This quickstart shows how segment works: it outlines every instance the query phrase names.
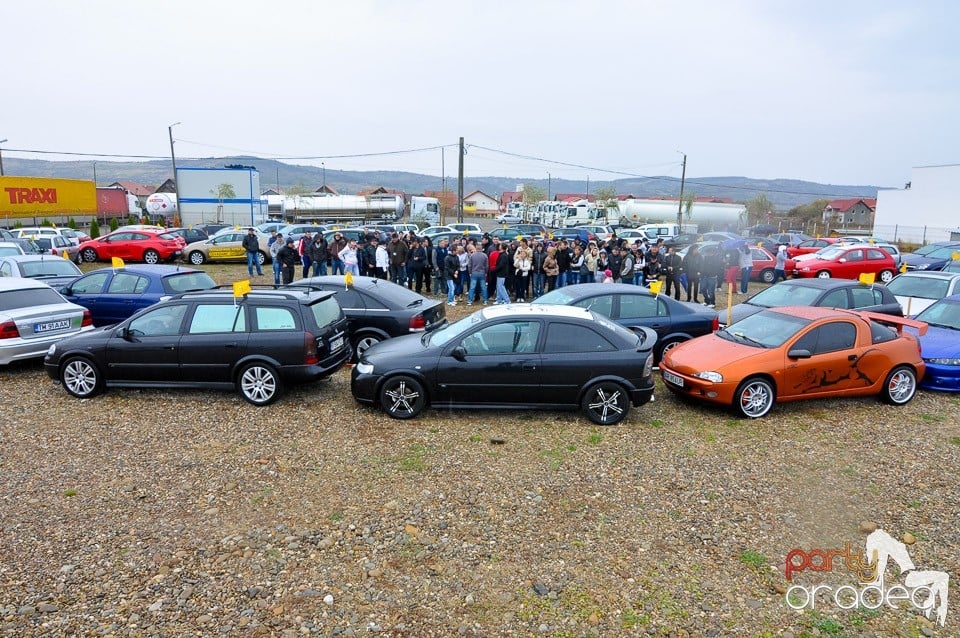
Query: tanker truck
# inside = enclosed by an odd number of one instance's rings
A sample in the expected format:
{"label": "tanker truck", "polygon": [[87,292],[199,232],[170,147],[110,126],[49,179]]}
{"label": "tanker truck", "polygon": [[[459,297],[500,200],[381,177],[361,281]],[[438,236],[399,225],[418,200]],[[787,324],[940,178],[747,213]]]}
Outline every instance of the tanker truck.
{"label": "tanker truck", "polygon": [[[679,200],[659,199],[629,199],[617,203],[621,227],[636,227],[647,223],[668,222],[676,222],[680,205]],[[711,228],[717,230],[737,230],[746,214],[746,206],[739,204],[694,201],[688,216],[686,202],[683,207],[684,222],[696,223],[701,231]]]}
{"label": "tanker truck", "polygon": [[175,194],[171,193],[155,193],[149,196],[146,202],[146,210],[151,219],[164,218],[164,219],[171,218],[177,213],[177,198]]}

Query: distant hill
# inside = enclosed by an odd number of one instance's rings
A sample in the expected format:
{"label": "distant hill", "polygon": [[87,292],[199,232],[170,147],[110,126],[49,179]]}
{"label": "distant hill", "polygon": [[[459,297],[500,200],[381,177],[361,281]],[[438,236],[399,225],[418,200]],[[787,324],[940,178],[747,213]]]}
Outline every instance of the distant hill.
{"label": "distant hill", "polygon": [[[867,185],[835,185],[788,179],[755,179],[744,177],[725,176],[692,178],[686,181],[685,192],[697,195],[730,198],[736,201],[746,201],[763,192],[778,209],[783,210],[820,198],[876,197],[879,187]],[[401,190],[409,194],[441,189],[441,177],[398,171],[343,171],[327,169],[326,175],[327,184],[342,194],[351,194],[377,186]],[[323,169],[312,166],[303,166],[255,157],[184,160],[177,163],[182,167],[221,167],[227,164],[240,164],[254,166],[260,171],[262,188],[288,188],[300,184],[312,190],[322,186]],[[121,180],[130,180],[149,185],[158,185],[172,176],[170,161],[158,160],[142,162],[96,160],[97,183],[102,186]],[[83,179],[93,179],[94,161],[57,161],[11,158],[3,158],[6,175],[21,175]],[[678,196],[680,188],[680,179],[672,177],[651,177],[589,182],[592,189],[614,185],[617,193],[639,196]],[[478,189],[496,198],[502,192],[515,190],[518,183],[533,184],[547,192],[547,180],[518,177],[468,176],[464,179],[464,194]],[[582,180],[553,179],[550,185],[551,193],[582,193],[586,186]],[[448,177],[445,184],[448,190],[456,191],[456,176]]]}

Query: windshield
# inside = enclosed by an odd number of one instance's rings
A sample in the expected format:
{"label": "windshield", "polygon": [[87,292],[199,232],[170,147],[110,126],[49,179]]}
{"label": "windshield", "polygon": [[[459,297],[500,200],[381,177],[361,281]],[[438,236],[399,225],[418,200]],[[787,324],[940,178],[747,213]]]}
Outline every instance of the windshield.
{"label": "windshield", "polygon": [[483,320],[482,311],[468,316],[456,322],[424,335],[425,343],[442,347],[451,341],[464,333]]}
{"label": "windshield", "polygon": [[749,299],[746,303],[767,308],[793,305],[810,306],[820,293],[819,289],[807,286],[795,285],[785,282],[768,288]]}
{"label": "windshield", "polygon": [[[929,244],[914,251],[913,250],[913,254],[921,256],[932,256],[932,254],[944,248],[943,246],[935,244]],[[945,250],[952,251],[957,249],[951,248]]]}
{"label": "windshield", "polygon": [[5,256],[9,256],[20,255],[24,253],[15,247],[7,246],[0,246],[0,257]]}
{"label": "windshield", "polygon": [[843,255],[847,251],[841,247],[827,247],[816,253],[818,258],[824,260],[834,260]]}
{"label": "windshield", "polygon": [[81,271],[71,262],[64,259],[53,258],[40,261],[22,262],[20,265],[23,276],[31,278],[42,277],[77,276],[81,275]]}
{"label": "windshield", "polygon": [[574,301],[574,297],[568,294],[561,289],[556,289],[543,295],[531,303],[538,304],[570,305]]}
{"label": "windshield", "polygon": [[62,296],[51,288],[45,286],[42,288],[35,288],[16,290],[0,293],[0,311],[6,311],[24,308],[31,308],[37,306],[59,304],[66,303]]}
{"label": "windshield", "polygon": [[942,300],[932,305],[917,315],[916,320],[927,322],[929,325],[960,330],[960,302],[952,300]]}
{"label": "windshield", "polygon": [[716,333],[718,337],[756,347],[771,348],[780,346],[795,335],[804,327],[809,324],[809,320],[774,311],[763,311],[745,318],[727,328]]}
{"label": "windshield", "polygon": [[887,286],[895,295],[939,300],[947,296],[951,280],[937,277],[911,277],[901,276],[892,280]]}

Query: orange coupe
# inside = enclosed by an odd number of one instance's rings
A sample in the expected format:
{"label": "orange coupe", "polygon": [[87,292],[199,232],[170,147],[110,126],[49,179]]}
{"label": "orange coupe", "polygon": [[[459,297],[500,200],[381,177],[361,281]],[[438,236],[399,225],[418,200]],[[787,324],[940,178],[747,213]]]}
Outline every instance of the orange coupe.
{"label": "orange coupe", "polygon": [[660,366],[661,374],[667,388],[682,397],[730,406],[741,417],[758,418],[768,413],[776,401],[784,402],[809,398],[878,395],[890,405],[904,405],[912,399],[925,370],[917,337],[902,329],[908,325],[924,335],[926,323],[882,314],[816,307],[774,307],[757,313],[715,333],[690,340],[666,352]]}

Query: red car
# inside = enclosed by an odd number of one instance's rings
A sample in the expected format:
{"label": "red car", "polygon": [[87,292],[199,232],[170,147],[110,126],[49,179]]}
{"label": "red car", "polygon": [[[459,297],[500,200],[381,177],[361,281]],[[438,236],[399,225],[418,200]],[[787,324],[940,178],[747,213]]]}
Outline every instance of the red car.
{"label": "red car", "polygon": [[84,242],[78,248],[82,260],[90,262],[118,257],[126,261],[142,261],[149,264],[154,264],[179,257],[186,244],[182,238],[164,231],[140,230],[119,230],[102,237]]}
{"label": "red car", "polygon": [[787,246],[787,253],[790,258],[796,257],[797,255],[817,252],[821,249],[834,244],[840,241],[836,238],[819,238],[815,239],[811,239],[801,242],[795,246]]}
{"label": "red car", "polygon": [[887,283],[896,275],[896,265],[892,256],[882,248],[869,245],[839,245],[824,249],[814,258],[795,264],[794,275],[798,277],[808,277],[858,279],[861,274],[873,273],[880,282]]}
{"label": "red car", "polygon": [[[765,283],[772,283],[775,278],[775,273],[776,259],[775,254],[763,247],[755,246],[750,246],[753,267],[751,271],[751,279],[757,279]],[[795,264],[792,259],[787,259],[785,265],[784,273],[788,275],[794,270]]]}

